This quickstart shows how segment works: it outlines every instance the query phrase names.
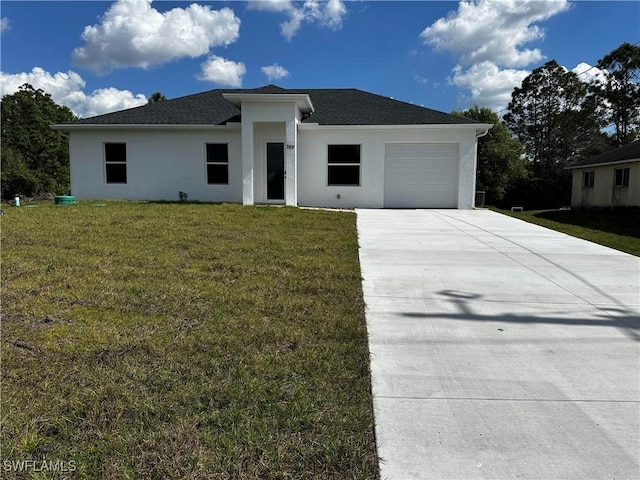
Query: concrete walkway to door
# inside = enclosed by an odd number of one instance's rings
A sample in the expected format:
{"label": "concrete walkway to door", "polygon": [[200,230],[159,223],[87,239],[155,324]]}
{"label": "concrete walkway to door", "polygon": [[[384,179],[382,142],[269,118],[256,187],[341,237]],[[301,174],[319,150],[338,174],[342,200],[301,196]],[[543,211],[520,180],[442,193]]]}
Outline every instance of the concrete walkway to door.
{"label": "concrete walkway to door", "polygon": [[376,435],[382,478],[394,480],[426,479],[640,479],[640,279],[639,258],[486,210],[357,210],[358,232],[371,360]]}

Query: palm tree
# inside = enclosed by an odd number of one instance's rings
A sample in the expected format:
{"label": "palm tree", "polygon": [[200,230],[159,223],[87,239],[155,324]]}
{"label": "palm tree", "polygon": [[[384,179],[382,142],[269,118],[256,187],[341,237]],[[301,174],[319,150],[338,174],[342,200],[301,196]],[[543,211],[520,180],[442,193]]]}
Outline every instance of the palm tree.
{"label": "palm tree", "polygon": [[166,97],[160,92],[154,92],[148,100],[148,103],[155,103],[166,100]]}

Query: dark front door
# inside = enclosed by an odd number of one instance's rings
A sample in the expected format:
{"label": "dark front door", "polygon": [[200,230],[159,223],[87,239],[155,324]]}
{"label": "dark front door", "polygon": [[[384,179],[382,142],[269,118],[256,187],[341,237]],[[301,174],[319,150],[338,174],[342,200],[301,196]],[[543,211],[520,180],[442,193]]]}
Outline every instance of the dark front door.
{"label": "dark front door", "polygon": [[284,156],[284,143],[267,143],[267,150],[266,154],[267,160],[267,201],[284,201],[285,197],[285,179]]}

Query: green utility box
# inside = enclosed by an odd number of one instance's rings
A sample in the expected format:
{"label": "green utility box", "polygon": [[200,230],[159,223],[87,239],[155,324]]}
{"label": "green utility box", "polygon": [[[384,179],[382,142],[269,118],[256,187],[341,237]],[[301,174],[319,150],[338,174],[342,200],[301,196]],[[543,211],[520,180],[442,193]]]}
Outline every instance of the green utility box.
{"label": "green utility box", "polygon": [[54,197],[55,203],[56,205],[60,204],[61,205],[71,205],[75,204],[75,196],[65,195],[61,195],[63,196],[56,196]]}

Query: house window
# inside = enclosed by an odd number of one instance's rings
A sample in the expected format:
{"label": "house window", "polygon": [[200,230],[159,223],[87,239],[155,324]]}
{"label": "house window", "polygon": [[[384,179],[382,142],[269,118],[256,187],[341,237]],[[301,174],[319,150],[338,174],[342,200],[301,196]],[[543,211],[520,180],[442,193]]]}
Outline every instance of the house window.
{"label": "house window", "polygon": [[127,184],[127,158],[126,143],[104,143],[104,150],[105,165],[106,177],[106,183],[111,184]]}
{"label": "house window", "polygon": [[360,145],[328,145],[328,186],[360,186]]}
{"label": "house window", "polygon": [[593,171],[586,171],[584,172],[583,173],[583,188],[593,188],[594,186],[595,172]]}
{"label": "house window", "polygon": [[224,185],[228,185],[228,144],[224,143],[216,143],[214,144],[206,144],[206,158],[207,180],[207,184],[213,185],[215,184]]}
{"label": "house window", "polygon": [[630,168],[626,168],[614,169],[614,187],[628,187],[629,183]]}

